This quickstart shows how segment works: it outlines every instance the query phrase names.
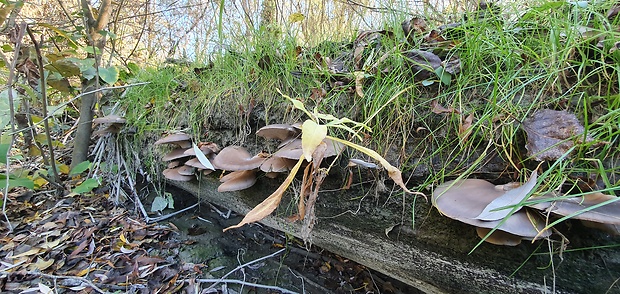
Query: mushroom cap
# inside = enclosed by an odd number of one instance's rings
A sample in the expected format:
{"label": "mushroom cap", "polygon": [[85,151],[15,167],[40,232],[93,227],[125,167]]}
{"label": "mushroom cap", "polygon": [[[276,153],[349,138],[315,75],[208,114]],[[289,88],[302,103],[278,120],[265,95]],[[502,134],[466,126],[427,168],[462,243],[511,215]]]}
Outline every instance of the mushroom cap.
{"label": "mushroom cap", "polygon": [[246,189],[252,186],[256,183],[256,170],[242,170],[238,171],[234,171],[226,175],[219,180],[223,182],[218,188],[218,192],[236,191]]}
{"label": "mushroom cap", "polygon": [[289,171],[294,167],[298,160],[289,159],[275,156],[272,156],[267,159],[260,165],[260,169],[264,172],[268,173],[273,172],[279,173]]}
{"label": "mushroom cap", "polygon": [[543,196],[530,199],[533,200],[540,200],[549,199],[550,201],[542,202],[528,206],[538,209],[551,212],[558,215],[566,216],[591,207],[598,204],[608,201],[618,200],[582,213],[574,216],[571,218],[588,221],[614,225],[620,225],[620,200],[617,196],[607,195],[599,192],[584,194],[583,196],[552,200],[555,197]]}
{"label": "mushroom cap", "polygon": [[285,141],[292,138],[298,137],[300,133],[300,130],[288,124],[270,124],[272,125],[267,125],[259,129],[256,133],[256,135],[260,136],[267,139],[276,139],[281,141]]}
{"label": "mushroom cap", "polygon": [[192,158],[185,162],[185,165],[193,167],[200,169],[208,169],[203,165],[202,164],[198,159],[199,158]]}
{"label": "mushroom cap", "polygon": [[338,155],[343,151],[345,147],[342,143],[334,141],[328,138],[326,138],[322,141],[325,142],[327,146],[327,148],[325,152],[324,157],[330,157]]}
{"label": "mushroom cap", "polygon": [[190,155],[186,155],[184,152],[188,149],[186,148],[177,148],[172,150],[168,153],[162,158],[162,161],[169,161],[181,158],[187,157]]}
{"label": "mushroom cap", "polygon": [[294,139],[283,146],[275,152],[272,156],[282,158],[290,159],[299,160],[303,153],[302,144],[302,140],[300,139]]}
{"label": "mushroom cap", "polygon": [[245,148],[238,146],[228,146],[220,151],[213,159],[211,162],[215,168],[232,171],[250,170],[257,169],[261,165],[265,158],[260,156],[252,156]]}
{"label": "mushroom cap", "polygon": [[175,134],[171,134],[165,137],[158,140],[153,144],[155,145],[166,144],[175,144],[182,148],[187,148],[185,149],[192,147],[191,140],[190,136],[184,133],[177,133]]}
{"label": "mushroom cap", "polygon": [[181,162],[178,160],[173,160],[168,163],[167,168],[173,168],[177,167],[181,165]]}
{"label": "mushroom cap", "polygon": [[106,116],[97,118],[93,120],[94,123],[99,124],[103,124],[107,123],[114,124],[124,124],[126,123],[126,119],[117,115],[113,114],[111,114]]}
{"label": "mushroom cap", "polygon": [[[207,155],[214,154],[220,151],[219,147],[214,143],[210,143],[212,142],[206,143],[200,142],[198,145],[200,150],[202,151],[204,155]],[[196,154],[193,147],[184,152],[188,155],[195,156]]]}
{"label": "mushroom cap", "polygon": [[169,169],[165,169],[162,173],[166,178],[170,180],[183,181],[190,181],[195,178],[193,175],[191,176],[179,174],[179,167],[175,168]]}
{"label": "mushroom cap", "polygon": [[[451,218],[477,227],[488,228],[494,228],[498,226],[502,220],[487,221],[476,219],[488,204],[506,192],[502,189],[498,189],[494,184],[478,179],[468,179],[458,181],[450,181],[438,186],[433,192],[432,201],[434,206],[443,214]],[[506,232],[526,238],[534,238],[545,228],[545,222],[541,217],[522,208],[509,217],[498,229]],[[546,237],[552,233],[548,230],[540,234],[540,237]]]}
{"label": "mushroom cap", "polygon": [[[515,246],[521,243],[522,237],[499,230],[495,230],[490,236],[485,239],[485,243],[486,242],[497,245]],[[492,230],[488,228],[483,228],[477,227],[476,230],[477,233],[480,238],[483,238]]]}
{"label": "mushroom cap", "polygon": [[195,171],[195,168],[191,166],[185,165],[178,167],[178,172],[180,175],[193,176]]}

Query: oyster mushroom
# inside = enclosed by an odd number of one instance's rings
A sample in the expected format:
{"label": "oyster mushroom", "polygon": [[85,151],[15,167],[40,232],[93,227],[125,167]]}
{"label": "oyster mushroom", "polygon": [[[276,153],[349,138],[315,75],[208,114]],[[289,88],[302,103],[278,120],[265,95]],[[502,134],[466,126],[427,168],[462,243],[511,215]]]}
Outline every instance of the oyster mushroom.
{"label": "oyster mushroom", "polygon": [[194,177],[193,175],[189,176],[190,175],[183,175],[179,173],[179,167],[176,168],[166,169],[161,173],[169,180],[182,181],[190,181],[195,178]]}
{"label": "oyster mushroom", "polygon": [[[521,243],[522,237],[499,230],[496,230],[488,236],[485,241],[496,245],[515,246]],[[477,227],[476,230],[477,233],[480,238],[485,238],[492,229],[486,228]]]}
{"label": "oyster mushroom", "polygon": [[160,139],[154,143],[155,145],[166,144],[175,144],[179,146],[181,148],[187,149],[192,147],[192,145],[190,136],[184,133],[178,133],[176,134],[171,134],[165,137]]}
{"label": "oyster mushroom", "polygon": [[109,133],[118,133],[123,126],[126,122],[126,119],[117,115],[112,114],[110,115],[94,119],[93,122],[96,124],[105,125],[105,127],[94,132],[93,135],[97,136],[102,135]]}
{"label": "oyster mushroom", "polygon": [[186,157],[190,156],[186,154],[185,155],[185,151],[189,149],[182,148],[178,148],[172,150],[168,153],[162,158],[162,161],[169,161]]}
{"label": "oyster mushroom", "polygon": [[242,170],[238,171],[234,171],[226,175],[220,179],[221,184],[218,188],[218,192],[236,191],[246,189],[254,185],[257,179],[255,170]]}
{"label": "oyster mushroom", "polygon": [[524,239],[532,239],[536,237],[547,237],[551,234],[548,230],[541,233],[545,226],[545,222],[537,213],[531,212],[525,209],[520,209],[513,214],[500,225],[503,219],[486,221],[477,218],[483,211],[487,205],[497,198],[506,193],[504,190],[486,181],[478,179],[466,179],[468,180],[450,181],[439,186],[434,190],[432,198],[433,205],[444,215],[453,219],[478,227],[492,229],[497,227],[497,229],[520,237]]}
{"label": "oyster mushroom", "polygon": [[278,173],[290,171],[295,165],[297,162],[296,160],[275,156],[271,156],[263,162],[260,166],[261,170],[266,173]]}
{"label": "oyster mushroom", "polygon": [[213,166],[219,169],[231,171],[235,171],[250,170],[257,169],[261,165],[265,158],[261,156],[252,156],[245,148],[238,146],[228,146],[220,151],[213,159],[211,162]]}
{"label": "oyster mushroom", "polygon": [[195,168],[187,165],[183,165],[183,166],[178,167],[177,171],[180,175],[193,176],[195,171]]}
{"label": "oyster mushroom", "polygon": [[[530,205],[530,207],[553,213],[557,215],[566,216],[576,214],[570,218],[596,223],[614,225],[620,225],[620,198],[613,196],[597,192],[583,195],[578,197],[562,198],[543,196],[530,199],[533,200],[550,200]],[[607,202],[607,204],[594,208],[593,206],[601,204]]]}
{"label": "oyster mushroom", "polygon": [[272,125],[267,125],[263,127],[256,132],[256,135],[268,139],[276,139],[282,141],[286,141],[292,138],[298,137],[300,133],[300,130],[288,124],[270,124]]}

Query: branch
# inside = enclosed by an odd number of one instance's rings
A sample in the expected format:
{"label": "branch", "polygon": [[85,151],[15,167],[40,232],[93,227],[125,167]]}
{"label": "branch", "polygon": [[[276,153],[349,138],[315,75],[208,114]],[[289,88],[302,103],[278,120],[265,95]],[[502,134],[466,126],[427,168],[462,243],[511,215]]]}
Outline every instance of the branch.
{"label": "branch", "polygon": [[[45,74],[43,64],[42,55],[40,50],[40,46],[30,28],[26,25],[26,30],[34,46],[36,51],[39,68],[40,80],[40,90],[42,102],[42,107],[43,115],[47,118],[47,104],[46,89]],[[49,125],[48,118],[43,120],[48,145],[50,160],[50,165],[52,169],[53,179],[55,183],[60,183],[60,178],[57,171],[56,166],[52,141]]]}
{"label": "branch", "polygon": [[298,292],[296,292],[283,288],[276,286],[272,286],[247,282],[239,280],[225,279],[197,279],[194,281],[202,283],[211,283],[215,282],[230,283],[241,284],[241,285],[253,287],[266,289],[280,291],[278,292],[289,294],[298,294]]}

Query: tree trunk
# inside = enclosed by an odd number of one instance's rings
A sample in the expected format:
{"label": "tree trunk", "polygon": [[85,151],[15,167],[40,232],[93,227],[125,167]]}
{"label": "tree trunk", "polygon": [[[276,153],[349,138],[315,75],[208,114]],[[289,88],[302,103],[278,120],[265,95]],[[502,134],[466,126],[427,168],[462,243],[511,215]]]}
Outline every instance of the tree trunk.
{"label": "tree trunk", "polygon": [[[90,139],[92,132],[92,122],[94,115],[94,107],[100,92],[83,95],[80,108],[80,115],[74,141],[73,151],[71,163],[71,167],[87,160],[89,152]],[[88,0],[81,0],[82,10],[84,17],[85,27],[89,33],[88,40],[88,44],[97,48],[102,52],[105,45],[106,37],[99,32],[105,29],[109,21],[112,12],[111,5],[111,0],[102,0],[99,10],[99,14],[95,17],[92,13]],[[99,89],[99,80],[96,76],[93,80],[83,81],[82,86],[82,93],[87,93]],[[100,65],[101,55],[89,54],[88,58],[94,58],[96,68]]]}

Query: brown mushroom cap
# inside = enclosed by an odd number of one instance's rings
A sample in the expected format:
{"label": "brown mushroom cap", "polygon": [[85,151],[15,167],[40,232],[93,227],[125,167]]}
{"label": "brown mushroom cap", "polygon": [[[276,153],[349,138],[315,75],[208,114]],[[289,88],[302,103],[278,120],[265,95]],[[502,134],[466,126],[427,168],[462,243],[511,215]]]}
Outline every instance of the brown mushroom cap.
{"label": "brown mushroom cap", "polygon": [[587,209],[595,205],[608,201],[611,202],[607,204],[584,212],[574,216],[571,218],[588,221],[614,225],[620,225],[620,200],[618,197],[597,192],[583,195],[583,196],[552,200],[555,197],[543,196],[530,199],[533,200],[541,200],[548,199],[549,201],[534,204],[528,206],[538,209],[551,212],[558,215],[565,216]]}
{"label": "brown mushroom cap", "polygon": [[200,169],[208,169],[203,165],[202,164],[198,159],[199,158],[192,158],[185,162],[185,165],[193,167]]}
{"label": "brown mushroom cap", "polygon": [[96,124],[103,124],[107,123],[112,124],[124,124],[126,123],[126,119],[117,115],[113,114],[97,118],[92,121]]}
{"label": "brown mushroom cap", "polygon": [[303,153],[302,144],[302,140],[300,139],[294,139],[283,146],[272,155],[272,156],[282,158],[290,159],[299,160]]}
{"label": "brown mushroom cap", "polygon": [[[488,204],[506,192],[498,188],[486,181],[478,179],[466,179],[468,180],[450,181],[439,186],[434,190],[432,198],[433,205],[443,214],[451,218],[477,227],[488,228],[495,228],[504,220],[487,221],[476,219]],[[545,226],[544,220],[535,213],[531,213],[522,208],[509,217],[498,229],[525,238],[535,238]],[[552,233],[548,231],[541,233],[539,237],[546,237]]]}
{"label": "brown mushroom cap", "polygon": [[268,173],[272,172],[279,173],[289,171],[294,167],[298,160],[283,158],[275,156],[272,156],[267,159],[260,165],[260,169],[264,172]]}
{"label": "brown mushroom cap", "polygon": [[192,174],[192,176],[184,175],[179,174],[179,167],[175,168],[169,169],[165,169],[162,173],[166,178],[170,180],[183,181],[190,181],[195,178]]}
{"label": "brown mushroom cap", "polygon": [[178,133],[176,134],[171,134],[165,137],[160,139],[154,143],[154,145],[167,144],[175,144],[179,146],[180,148],[184,148],[186,149],[192,147],[191,140],[190,136],[186,134],[182,133]]}
{"label": "brown mushroom cap", "polygon": [[178,172],[180,175],[193,176],[195,172],[195,168],[187,165],[183,165],[178,167]]}
{"label": "brown mushroom cap", "polygon": [[[515,246],[521,243],[522,237],[499,230],[495,230],[494,232],[485,239],[486,242],[491,243],[496,245]],[[480,238],[485,238],[491,229],[487,228],[483,228],[477,227],[476,230],[477,233]]]}
{"label": "brown mushroom cap", "polygon": [[[199,148],[203,153],[204,155],[208,155],[216,153],[220,151],[219,147],[214,143],[202,143],[202,142],[198,144]],[[185,153],[188,155],[195,156],[196,154],[194,148],[189,148]]]}
{"label": "brown mushroom cap", "polygon": [[221,178],[220,181],[223,182],[218,188],[218,192],[236,191],[246,189],[252,186],[256,183],[256,170],[241,170],[239,171],[234,171]]}
{"label": "brown mushroom cap", "polygon": [[211,161],[211,162],[215,168],[224,170],[233,171],[250,170],[257,169],[261,165],[265,158],[260,156],[252,156],[245,148],[238,146],[228,146],[220,151]]}
{"label": "brown mushroom cap", "polygon": [[272,125],[267,125],[263,127],[256,132],[256,135],[260,136],[267,139],[276,139],[281,141],[285,141],[299,136],[300,130],[288,124],[270,124]]}
{"label": "brown mushroom cap", "polygon": [[187,157],[190,155],[186,155],[184,152],[188,149],[184,148],[179,148],[171,150],[169,153],[167,153],[162,159],[162,161],[169,161],[181,158]]}

